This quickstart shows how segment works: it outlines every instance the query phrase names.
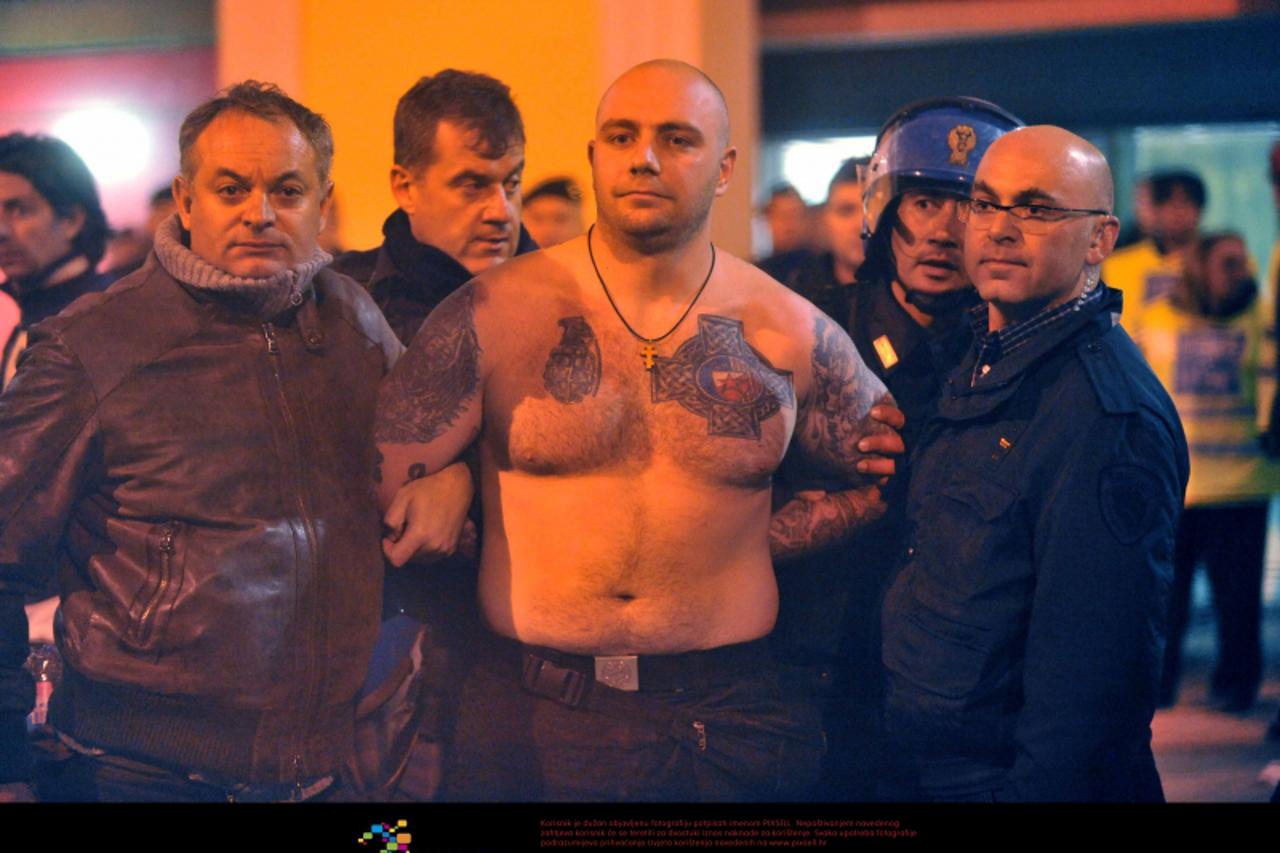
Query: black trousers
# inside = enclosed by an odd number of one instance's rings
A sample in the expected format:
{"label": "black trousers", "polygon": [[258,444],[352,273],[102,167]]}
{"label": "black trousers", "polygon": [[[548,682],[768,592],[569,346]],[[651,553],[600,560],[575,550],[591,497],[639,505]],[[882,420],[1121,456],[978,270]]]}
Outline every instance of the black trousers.
{"label": "black trousers", "polygon": [[823,741],[819,714],[809,703],[783,695],[774,667],[767,663],[749,672],[735,672],[729,678],[697,678],[687,686],[645,691],[642,658],[640,692],[621,691],[592,680],[578,701],[566,701],[533,692],[519,661],[508,650],[488,655],[471,672],[464,686],[452,760],[446,774],[446,798],[457,801],[718,801],[794,800],[808,796],[818,776]]}
{"label": "black trousers", "polygon": [[1260,634],[1261,600],[1268,503],[1261,502],[1239,505],[1189,508],[1183,511],[1177,534],[1164,664],[1160,697],[1166,705],[1175,699],[1180,672],[1183,640],[1189,616],[1192,583],[1196,567],[1203,562],[1208,572],[1217,627],[1218,657],[1212,680],[1213,694],[1238,707],[1248,707],[1256,696],[1262,669]]}

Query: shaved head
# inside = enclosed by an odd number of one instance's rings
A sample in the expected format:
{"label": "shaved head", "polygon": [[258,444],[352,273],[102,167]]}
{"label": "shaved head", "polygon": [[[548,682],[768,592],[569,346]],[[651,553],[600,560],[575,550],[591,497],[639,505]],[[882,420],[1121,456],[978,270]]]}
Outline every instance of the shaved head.
{"label": "shaved head", "polygon": [[1114,209],[1114,187],[1110,167],[1102,153],[1085,139],[1063,128],[1049,125],[1039,125],[1016,129],[994,141],[985,158],[1018,157],[1038,160],[1058,174],[1063,191],[1072,194],[1071,206],[1110,210]]}
{"label": "shaved head", "polygon": [[587,145],[597,203],[598,224],[603,238],[625,240],[633,249],[653,254],[704,242],[713,200],[726,191],[736,162],[736,150],[728,143],[729,129],[727,109],[721,91],[702,71],[682,61],[656,60],[637,65],[620,76],[604,93],[597,109],[595,135]]}
{"label": "shaved head", "polygon": [[[1113,183],[1110,169],[1101,152],[1086,140],[1064,129],[1051,126],[1033,126],[1011,131],[990,144],[977,170],[971,196],[1004,208],[989,216],[968,218],[964,243],[965,267],[980,294],[991,306],[991,329],[1028,318],[1042,310],[1062,304],[1097,286],[1100,264],[1114,246],[1119,224],[1113,214]],[[1056,219],[1016,219],[1007,209],[1016,206],[1060,212]]]}
{"label": "shaved head", "polygon": [[672,59],[654,59],[634,66],[616,79],[606,90],[599,103],[596,115],[596,127],[600,126],[606,105],[614,92],[619,86],[632,84],[649,85],[665,83],[691,87],[693,91],[708,97],[711,110],[709,116],[720,147],[728,147],[730,137],[730,128],[727,104],[722,92],[716,83],[702,70],[686,62]]}

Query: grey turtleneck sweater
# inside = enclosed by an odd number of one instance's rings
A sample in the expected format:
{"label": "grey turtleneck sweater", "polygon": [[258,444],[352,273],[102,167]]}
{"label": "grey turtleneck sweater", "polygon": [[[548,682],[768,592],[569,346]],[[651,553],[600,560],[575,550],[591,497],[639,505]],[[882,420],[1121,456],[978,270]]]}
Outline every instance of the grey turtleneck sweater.
{"label": "grey turtleneck sweater", "polygon": [[179,217],[175,215],[159,227],[155,235],[154,250],[161,266],[174,278],[191,287],[207,291],[232,295],[255,309],[260,318],[269,319],[302,302],[316,273],[332,261],[332,257],[318,247],[310,258],[273,276],[264,278],[250,278],[235,276],[213,265],[190,250],[183,241],[184,234]]}

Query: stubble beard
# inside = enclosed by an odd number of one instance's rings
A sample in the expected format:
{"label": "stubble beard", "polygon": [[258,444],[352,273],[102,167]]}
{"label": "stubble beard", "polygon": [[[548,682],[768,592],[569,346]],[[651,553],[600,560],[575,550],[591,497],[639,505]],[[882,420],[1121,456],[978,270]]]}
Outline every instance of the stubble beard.
{"label": "stubble beard", "polygon": [[652,217],[644,216],[632,218],[618,212],[614,205],[598,204],[598,219],[603,230],[619,239],[639,254],[654,255],[670,252],[689,244],[703,229],[709,218],[712,204],[715,198],[714,185],[701,194],[691,216],[682,220],[678,212],[672,216]]}

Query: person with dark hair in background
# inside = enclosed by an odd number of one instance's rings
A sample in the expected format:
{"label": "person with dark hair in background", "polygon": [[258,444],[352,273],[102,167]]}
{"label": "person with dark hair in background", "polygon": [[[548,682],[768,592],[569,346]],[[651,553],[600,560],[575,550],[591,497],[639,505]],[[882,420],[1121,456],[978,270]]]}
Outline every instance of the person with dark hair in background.
{"label": "person with dark hair in background", "polygon": [[772,188],[762,210],[770,236],[770,254],[756,263],[760,268],[779,281],[786,281],[793,272],[809,260],[813,251],[811,228],[813,220],[809,207],[797,189],[789,183],[780,183]]}
{"label": "person with dark hair in background", "polygon": [[1161,705],[1172,705],[1176,698],[1184,633],[1187,626],[1194,573],[1200,561],[1207,567],[1218,632],[1218,661],[1211,680],[1211,701],[1225,711],[1241,713],[1253,705],[1262,675],[1261,602],[1267,520],[1271,494],[1280,491],[1280,464],[1266,457],[1258,426],[1275,391],[1275,344],[1267,329],[1270,318],[1253,277],[1244,240],[1236,233],[1224,232],[1204,236],[1187,262],[1178,290],[1146,306],[1137,343],[1172,397],[1186,431],[1191,457],[1191,473],[1186,495],[1186,508],[1179,523],[1160,698]]}
{"label": "person with dark hair in background", "polygon": [[[18,304],[18,322],[5,334],[0,365],[0,389],[10,383],[32,327],[64,310],[81,295],[104,290],[115,277],[94,272],[104,252],[108,229],[93,177],[80,157],[64,141],[44,136],[15,133],[0,137],[0,270],[5,276],[4,290]],[[59,765],[51,759],[58,751],[44,749],[50,742],[46,722],[48,703],[62,667],[54,642],[53,618],[58,601],[52,580],[24,595],[31,647],[29,665],[40,678],[37,701],[30,717],[33,740],[43,745],[37,752],[42,773]]]}
{"label": "person with dark hair in background", "polygon": [[827,198],[822,208],[822,221],[829,249],[808,257],[802,265],[794,269],[782,282],[815,304],[829,316],[841,323],[848,313],[848,303],[856,275],[864,256],[863,236],[862,171],[870,158],[851,158],[843,162],[829,183]]}
{"label": "person with dark hair in background", "polygon": [[[1271,251],[1264,284],[1264,296],[1272,300],[1275,313],[1272,317],[1272,337],[1280,326],[1280,238],[1278,238]],[[1265,438],[1269,455],[1280,455],[1280,393],[1273,400]],[[1280,215],[1280,141],[1276,141],[1269,152],[1269,177],[1272,188],[1275,211]],[[1280,740],[1280,710],[1268,728],[1267,739]],[[1271,802],[1280,802],[1280,784],[1276,786]],[[1276,361],[1277,384],[1280,385],[1280,359]]]}
{"label": "person with dark hair in background", "polygon": [[1123,225],[1117,241],[1117,252],[1151,237],[1154,230],[1154,209],[1151,192],[1151,182],[1149,177],[1143,176],[1134,183],[1132,194],[1132,220]]}
{"label": "person with dark hair in background", "polygon": [[[800,290],[848,331],[863,360],[885,383],[907,417],[903,435],[909,451],[915,446],[941,389],[944,373],[960,362],[972,339],[963,315],[977,300],[962,265],[962,229],[955,204],[967,195],[980,157],[995,139],[1022,122],[995,105],[974,98],[954,97],[917,102],[898,111],[885,123],[866,169],[866,185],[858,188],[854,163],[846,162],[833,180],[828,214],[838,218],[843,206],[857,197],[867,217],[857,216],[858,232],[850,235],[855,216],[833,231],[832,272],[841,279],[857,271],[857,283]],[[789,564],[779,573],[780,611],[775,637],[782,657],[809,674],[808,682],[823,709],[830,750],[824,762],[823,795],[835,800],[866,800],[873,796],[881,743],[880,706],[879,603],[884,584],[905,546],[905,491],[910,479],[910,466],[899,462],[899,474],[885,492],[890,509],[879,524],[837,548]],[[786,467],[780,480],[789,488],[800,488]],[[850,246],[853,239],[867,247],[865,262]]]}
{"label": "person with dark hair in background", "polygon": [[582,194],[577,182],[567,176],[543,180],[524,195],[523,208],[523,221],[531,236],[540,248],[557,245],[582,234],[584,230]]}
{"label": "person with dark hair in background", "polygon": [[21,597],[56,567],[60,605],[58,643],[66,668],[48,715],[61,743],[75,754],[49,798],[162,801],[296,801],[330,797],[352,752],[354,707],[377,629],[383,570],[373,486],[373,419],[377,387],[402,349],[365,290],[325,268],[330,259],[316,244],[331,194],[332,135],[326,121],[270,84],[247,82],[229,88],[187,115],[179,135],[181,170],[173,185],[179,215],[159,228],[153,253],[142,269],[35,328],[16,376],[0,400],[0,800],[30,798],[31,764],[23,724],[33,698]]}
{"label": "person with dark hair in background", "polygon": [[383,224],[384,242],[378,249],[346,253],[335,260],[334,267],[367,287],[401,341],[408,345],[425,317],[447,296],[478,273],[537,247],[520,223],[525,137],[522,119],[507,85],[485,74],[448,69],[420,79],[399,99],[394,118],[394,159],[389,182],[398,207]]}
{"label": "person with dark hair in background", "polygon": [[[1280,238],[1278,238],[1272,249],[1267,269],[1265,284],[1267,291],[1273,298],[1278,311],[1280,311]],[[1269,157],[1269,180],[1272,186],[1274,207],[1280,217],[1280,141],[1277,141],[1270,150]]]}
{"label": "person with dark hair in background", "polygon": [[1154,173],[1147,178],[1150,197],[1150,233],[1147,238],[1115,252],[1105,262],[1102,277],[1125,296],[1122,320],[1127,330],[1136,337],[1141,328],[1146,308],[1176,291],[1181,285],[1184,266],[1198,248],[1200,219],[1207,203],[1207,190],[1201,178],[1190,171],[1174,170]]}
{"label": "person with dark hair in background", "polygon": [[155,190],[149,199],[147,220],[142,232],[129,228],[112,234],[103,264],[112,280],[122,277],[141,267],[152,248],[155,234],[159,227],[176,213],[176,206],[170,186],[166,185]]}
{"label": "person with dark hair in background", "polygon": [[104,290],[113,279],[94,271],[104,252],[109,230],[94,180],[85,163],[66,142],[50,137],[15,132],[0,138],[0,270],[5,275],[4,290],[17,301],[21,311],[20,323],[4,343],[0,388],[10,381],[31,326],[57,314],[81,295]]}

